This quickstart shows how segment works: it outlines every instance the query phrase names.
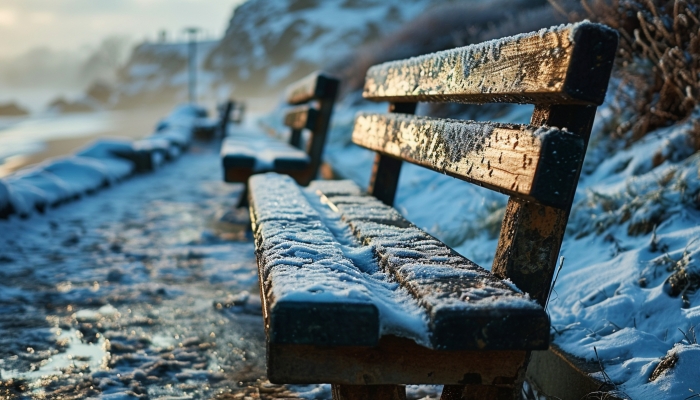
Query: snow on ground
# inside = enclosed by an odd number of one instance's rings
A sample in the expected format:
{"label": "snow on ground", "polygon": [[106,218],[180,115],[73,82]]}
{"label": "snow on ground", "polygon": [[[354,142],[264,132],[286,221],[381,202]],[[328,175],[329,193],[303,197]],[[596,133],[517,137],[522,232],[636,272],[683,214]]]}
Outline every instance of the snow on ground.
{"label": "snow on ground", "polygon": [[[561,253],[565,260],[548,308],[552,321],[554,342],[569,353],[596,363],[600,360],[607,375],[598,374],[601,380],[610,379],[620,391],[634,399],[660,398],[681,400],[700,392],[699,348],[694,331],[700,323],[700,269],[697,259],[700,248],[700,154],[694,154],[693,121],[660,130],[627,148],[600,133],[611,113],[604,105],[600,109]],[[404,162],[395,206],[409,220],[431,233],[483,267],[490,268],[507,199],[502,195]],[[349,143],[353,120],[357,110],[385,112],[387,105],[359,103],[352,94],[339,103],[333,118],[333,124],[325,156],[337,172],[366,188],[374,154]],[[501,122],[527,123],[529,116],[521,106],[513,106]],[[662,359],[666,360],[651,382],[650,378]]]}
{"label": "snow on ground", "polygon": [[12,389],[33,395],[116,398],[157,397],[209,397],[222,392],[257,393],[256,380],[264,376],[264,343],[259,302],[255,294],[257,282],[252,243],[246,238],[244,226],[231,223],[228,212],[236,203],[241,187],[221,183],[219,161],[215,149],[195,148],[192,153],[152,174],[138,176],[100,193],[23,220],[16,218],[0,222],[0,230],[6,232],[0,240],[0,357],[1,393]]}

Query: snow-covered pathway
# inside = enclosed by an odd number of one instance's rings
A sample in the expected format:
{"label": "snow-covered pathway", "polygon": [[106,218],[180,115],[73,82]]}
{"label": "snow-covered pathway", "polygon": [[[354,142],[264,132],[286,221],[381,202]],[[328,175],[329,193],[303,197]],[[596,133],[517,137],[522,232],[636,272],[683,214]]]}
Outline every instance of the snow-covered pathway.
{"label": "snow-covered pathway", "polygon": [[137,176],[97,194],[25,220],[0,221],[0,383],[0,396],[84,398],[88,397],[115,398],[210,398],[220,393],[257,394],[256,381],[264,376],[264,341],[252,241],[246,238],[244,226],[226,222],[242,187],[221,182],[218,156],[213,148],[197,147],[177,161],[152,174]]}

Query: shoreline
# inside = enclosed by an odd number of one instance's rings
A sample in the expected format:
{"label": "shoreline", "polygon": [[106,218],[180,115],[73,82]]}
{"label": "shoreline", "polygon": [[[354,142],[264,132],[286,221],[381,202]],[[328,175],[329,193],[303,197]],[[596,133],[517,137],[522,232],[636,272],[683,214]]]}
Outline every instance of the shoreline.
{"label": "shoreline", "polygon": [[[117,138],[140,139],[153,132],[157,122],[172,109],[172,105],[162,105],[158,104],[148,108],[125,110],[108,111],[104,112],[104,127],[91,129],[81,132],[77,132],[73,135],[69,134],[61,134],[54,138],[31,137],[31,132],[27,134],[28,138],[20,143],[31,145],[41,146],[41,150],[13,155],[0,159],[0,178],[7,176],[19,170],[39,163],[47,159],[75,154],[76,150],[97,139],[106,137]],[[0,146],[3,146],[3,139],[8,139],[8,135],[25,135],[26,123],[41,119],[31,116],[10,126],[6,129],[0,130]],[[95,118],[97,113],[74,113],[56,115],[54,120],[59,121],[63,118]],[[51,128],[43,125],[41,129],[49,130]]]}

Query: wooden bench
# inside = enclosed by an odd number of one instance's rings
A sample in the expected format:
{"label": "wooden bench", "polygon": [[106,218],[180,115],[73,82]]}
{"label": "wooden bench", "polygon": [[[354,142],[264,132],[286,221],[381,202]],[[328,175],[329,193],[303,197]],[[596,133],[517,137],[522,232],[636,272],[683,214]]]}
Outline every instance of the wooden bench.
{"label": "wooden bench", "polygon": [[227,100],[218,106],[217,108],[219,115],[218,123],[216,129],[215,136],[218,138],[223,138],[227,136],[229,123],[232,122],[239,125],[242,122],[245,106],[243,102],[231,100]]}
{"label": "wooden bench", "polygon": [[[512,399],[518,393],[531,351],[549,347],[549,321],[544,309],[596,109],[604,98],[617,45],[617,33],[603,25],[585,23],[558,27],[372,67],[367,73],[363,96],[369,100],[390,102],[389,114],[359,113],[355,123],[352,142],[377,152],[367,195],[350,181],[314,181],[306,188],[299,187],[288,177],[272,173],[251,177],[249,197],[267,339],[268,378],[274,383],[332,383],[334,399],[405,398],[404,384],[444,384],[443,399]],[[481,268],[408,221],[392,207],[403,160],[510,195],[491,272]],[[478,103],[503,102],[536,104],[529,126],[411,116],[418,101]]]}
{"label": "wooden bench", "polygon": [[[289,143],[285,143],[258,133],[252,134],[239,134],[226,138],[222,145],[221,154],[225,181],[245,183],[252,174],[272,171],[292,175],[301,185],[307,185],[317,174],[322,161],[322,154],[329,124],[339,84],[338,80],[323,73],[317,72],[288,87],[286,98],[288,104],[295,106],[286,113],[284,124],[291,129]],[[310,131],[311,137],[303,150],[302,130]],[[237,115],[242,115],[242,108]]]}

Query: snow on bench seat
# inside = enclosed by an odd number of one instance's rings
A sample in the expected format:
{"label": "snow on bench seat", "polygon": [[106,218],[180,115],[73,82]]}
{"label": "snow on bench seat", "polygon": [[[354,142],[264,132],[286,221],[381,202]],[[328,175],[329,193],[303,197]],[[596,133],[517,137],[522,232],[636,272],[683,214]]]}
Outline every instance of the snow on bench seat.
{"label": "snow on bench seat", "polygon": [[[548,320],[542,308],[512,286],[500,280],[404,219],[396,210],[361,192],[351,181],[314,182],[306,189],[301,189],[288,177],[276,174],[255,175],[250,181],[251,212],[254,230],[267,327],[271,344],[279,340],[279,332],[285,332],[285,343],[324,345],[368,346],[377,343],[389,330],[381,331],[387,317],[393,325],[390,334],[407,337],[427,347],[438,350],[529,350],[547,348],[549,335]],[[341,312],[318,312],[330,304]],[[344,340],[329,341],[326,336],[331,332]],[[394,315],[384,315],[385,310],[394,310]],[[343,305],[352,308],[355,313],[345,310]],[[358,327],[367,328],[358,334]],[[292,328],[295,335],[286,334]]]}
{"label": "snow on bench seat", "polygon": [[[110,168],[129,170],[129,172],[145,172],[154,170],[156,166],[160,164],[167,151],[168,143],[163,139],[164,146],[155,146],[148,141],[143,140],[137,141],[133,141],[125,139],[98,139],[77,152],[76,155],[98,159],[107,164],[111,164]],[[130,162],[133,167],[127,167]]]}
{"label": "snow on bench seat", "polygon": [[284,172],[305,170],[310,165],[310,158],[305,152],[286,143],[278,141],[263,135],[237,135],[227,137],[222,144],[221,154],[226,182],[245,182],[252,173],[256,173],[269,171]]}

